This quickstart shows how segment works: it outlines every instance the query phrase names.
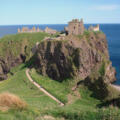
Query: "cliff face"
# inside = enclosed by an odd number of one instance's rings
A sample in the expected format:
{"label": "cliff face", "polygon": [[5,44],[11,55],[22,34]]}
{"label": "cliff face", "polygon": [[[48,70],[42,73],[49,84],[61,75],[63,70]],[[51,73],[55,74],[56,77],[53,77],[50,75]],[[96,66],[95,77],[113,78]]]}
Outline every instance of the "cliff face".
{"label": "cliff face", "polygon": [[44,41],[39,44],[36,54],[35,61],[37,71],[41,74],[46,76],[46,75],[52,78],[53,79],[60,81],[62,81],[68,78],[72,78],[76,77],[80,79],[84,79],[89,76],[95,71],[101,76],[105,76],[105,77],[104,81],[109,82],[107,83],[115,81],[115,71],[109,59],[108,49],[107,44],[106,37],[103,33],[99,33],[87,32],[83,35],[77,36],[67,36],[64,41],[53,41],[55,40],[48,41]]}
{"label": "cliff face", "polygon": [[10,50],[8,56],[7,54],[5,58],[0,58],[0,80],[2,80],[7,79],[7,75],[10,71],[11,68],[16,66],[24,62],[25,60],[25,55],[24,57],[21,53],[18,57],[14,57],[10,52]]}

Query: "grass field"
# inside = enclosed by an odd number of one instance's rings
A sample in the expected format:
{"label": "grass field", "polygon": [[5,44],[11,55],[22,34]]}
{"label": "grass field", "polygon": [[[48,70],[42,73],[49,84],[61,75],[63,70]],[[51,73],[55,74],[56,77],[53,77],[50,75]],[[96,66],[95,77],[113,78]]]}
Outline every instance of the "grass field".
{"label": "grass field", "polygon": [[[42,76],[38,74],[34,71],[31,73],[33,78],[41,84],[51,93],[56,97],[61,99],[61,100],[66,102],[66,106],[63,108],[62,108],[55,102],[47,96],[40,91],[33,85],[31,84],[26,76],[25,72],[26,68],[22,67],[25,65],[21,65],[11,70],[14,74],[14,76],[9,76],[9,79],[2,82],[0,82],[0,93],[4,92],[8,92],[13,93],[17,95],[22,99],[27,102],[28,106],[27,110],[21,111],[18,110],[18,111],[11,110],[7,112],[3,113],[1,111],[0,115],[0,119],[17,119],[23,120],[24,119],[35,119],[35,117],[41,114],[48,113],[48,114],[52,113],[56,113],[57,110],[64,111],[72,111],[74,112],[85,109],[93,110],[94,107],[95,109],[95,105],[92,105],[97,103],[93,103],[89,105],[89,102],[87,102],[91,99],[83,100],[88,96],[81,91],[83,99],[77,99],[75,102],[73,99],[73,104],[68,104],[67,106],[67,95],[73,93],[70,93],[70,89],[66,82],[64,83],[60,83],[58,82]],[[23,118],[18,118],[21,116]],[[26,115],[29,114],[31,115]]]}
{"label": "grass field", "polygon": [[[117,118],[112,120],[117,120],[119,111],[118,109],[112,108],[113,109],[107,108],[102,109],[95,107],[101,102],[91,97],[91,93],[88,89],[81,86],[78,90],[80,94],[80,97],[78,97],[72,92],[71,91],[71,85],[69,85],[67,81],[62,83],[60,83],[51,79],[47,77],[44,77],[40,75],[34,70],[32,70],[30,74],[34,80],[40,84],[56,97],[62,101],[65,102],[65,106],[61,107],[55,102],[50,98],[37,89],[34,85],[31,84],[26,76],[25,72],[26,68],[24,68],[24,64],[21,65],[11,70],[14,74],[14,76],[9,75],[9,79],[2,82],[0,82],[0,93],[4,92],[8,92],[13,93],[20,97],[22,99],[27,102],[28,106],[28,108],[24,110],[11,110],[4,112],[0,112],[0,120],[34,120],[38,118],[41,120],[42,119],[41,117],[45,115],[55,116],[53,117],[57,120],[64,118],[68,120],[92,120],[96,119],[98,120],[102,120],[107,117],[107,118],[111,117],[111,115],[115,118],[114,116],[116,113],[117,117]],[[69,100],[69,95],[71,96]],[[72,101],[69,103],[70,99]]]}
{"label": "grass field", "polygon": [[[0,93],[4,92],[8,92],[13,93],[17,95],[21,98],[27,102],[28,106],[28,110],[23,112],[24,111],[19,111],[15,113],[14,112],[16,111],[11,111],[6,113],[0,114],[0,120],[3,119],[9,119],[9,120],[20,115],[21,116],[26,116],[24,115],[25,113],[27,118],[28,117],[27,119],[32,119],[32,117],[34,117],[34,112],[36,115],[37,111],[39,113],[44,112],[42,111],[49,109],[47,110],[53,109],[53,108],[58,106],[55,102],[48,97],[37,89],[36,87],[31,84],[27,78],[25,73],[25,69],[22,69],[22,65],[15,69],[17,70],[13,70],[15,75],[14,76],[10,76],[9,79],[2,82],[0,82]],[[32,116],[26,115],[28,114],[32,115]],[[20,117],[16,118],[16,119],[20,119],[19,118]],[[25,117],[24,119],[26,119]],[[6,114],[8,115],[5,115]],[[14,116],[15,115],[17,116]],[[21,119],[22,120],[23,118]]]}

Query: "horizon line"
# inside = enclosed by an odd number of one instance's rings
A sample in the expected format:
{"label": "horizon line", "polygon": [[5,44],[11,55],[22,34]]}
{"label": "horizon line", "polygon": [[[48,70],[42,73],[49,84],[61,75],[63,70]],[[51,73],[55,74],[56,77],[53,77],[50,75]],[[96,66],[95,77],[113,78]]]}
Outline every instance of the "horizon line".
{"label": "horizon line", "polygon": [[[58,23],[50,24],[44,23],[46,24],[12,24],[0,25],[1,26],[18,26],[29,25],[33,25],[37,26],[38,25],[67,25],[69,23]],[[86,24],[120,24],[120,23],[83,23]]]}

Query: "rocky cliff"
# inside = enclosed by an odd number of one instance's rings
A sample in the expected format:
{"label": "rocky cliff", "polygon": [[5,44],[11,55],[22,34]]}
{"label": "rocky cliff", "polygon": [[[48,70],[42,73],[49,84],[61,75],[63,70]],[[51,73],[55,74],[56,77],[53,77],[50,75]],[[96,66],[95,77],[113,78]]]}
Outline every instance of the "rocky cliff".
{"label": "rocky cliff", "polygon": [[0,80],[3,80],[7,79],[7,75],[10,71],[11,68],[16,66],[24,62],[25,58],[26,57],[21,54],[17,57],[13,57],[12,54],[10,54],[4,58],[0,58]]}
{"label": "rocky cliff", "polygon": [[111,63],[109,59],[109,56],[107,44],[106,37],[103,33],[99,32],[85,32],[84,35],[80,35],[76,36],[72,35],[65,37],[65,40],[61,40],[61,41],[54,40],[44,41],[39,44],[38,47],[35,57],[35,66],[38,72],[43,75],[45,76],[49,76],[51,78],[55,80],[62,81],[68,78],[76,78],[76,77],[81,80],[83,80],[89,76],[93,73],[95,73],[95,75],[104,76],[104,81],[108,83],[113,82],[116,80],[115,77],[115,69],[113,68]]}

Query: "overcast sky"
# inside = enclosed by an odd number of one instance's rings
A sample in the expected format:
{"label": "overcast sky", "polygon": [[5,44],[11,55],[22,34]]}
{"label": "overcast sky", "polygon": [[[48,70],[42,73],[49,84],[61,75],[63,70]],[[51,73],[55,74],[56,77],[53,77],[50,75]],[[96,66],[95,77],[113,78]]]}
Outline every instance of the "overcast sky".
{"label": "overcast sky", "polygon": [[0,0],[0,25],[4,25],[29,24],[65,24],[69,21],[74,18],[83,18],[85,23],[120,23],[120,0]]}

